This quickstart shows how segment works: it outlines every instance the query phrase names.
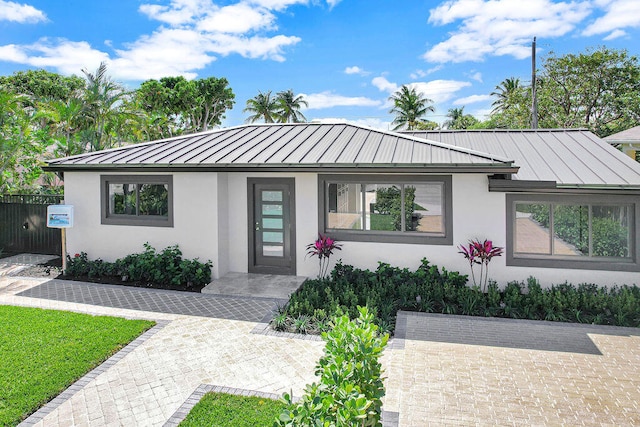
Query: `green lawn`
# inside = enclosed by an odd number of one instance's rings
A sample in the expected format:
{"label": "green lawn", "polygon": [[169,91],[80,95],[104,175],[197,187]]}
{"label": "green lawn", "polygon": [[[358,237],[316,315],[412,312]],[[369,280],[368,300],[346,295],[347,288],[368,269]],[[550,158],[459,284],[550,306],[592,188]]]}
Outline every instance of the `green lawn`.
{"label": "green lawn", "polygon": [[191,411],[180,425],[182,427],[210,426],[221,427],[249,427],[272,426],[275,420],[280,414],[286,405],[282,402],[266,398],[241,396],[223,393],[207,393]]}
{"label": "green lawn", "polygon": [[146,330],[153,326],[155,322],[82,314],[60,311],[8,306],[0,306],[0,426],[16,425],[89,371],[111,356]]}

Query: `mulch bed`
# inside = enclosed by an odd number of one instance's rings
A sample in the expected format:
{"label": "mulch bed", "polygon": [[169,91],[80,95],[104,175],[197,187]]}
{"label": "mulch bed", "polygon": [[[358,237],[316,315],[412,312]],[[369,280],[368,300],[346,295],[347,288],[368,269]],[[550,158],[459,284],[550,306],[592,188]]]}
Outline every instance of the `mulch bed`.
{"label": "mulch bed", "polygon": [[17,275],[21,276],[32,277],[68,280],[94,283],[120,285],[134,287],[157,289],[173,290],[200,293],[204,285],[188,287],[184,285],[161,285],[144,282],[123,281],[118,277],[91,277],[85,276],[75,277],[67,276],[62,273],[61,259],[58,258],[49,262],[28,267],[18,272]]}

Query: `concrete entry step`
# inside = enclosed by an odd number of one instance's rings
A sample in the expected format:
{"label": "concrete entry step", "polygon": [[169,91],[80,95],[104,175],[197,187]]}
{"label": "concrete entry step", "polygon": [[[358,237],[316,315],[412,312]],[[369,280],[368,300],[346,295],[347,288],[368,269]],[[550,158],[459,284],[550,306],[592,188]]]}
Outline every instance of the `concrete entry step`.
{"label": "concrete entry step", "polygon": [[275,275],[230,272],[221,278],[214,281],[200,291],[204,294],[210,294],[224,296],[273,298],[278,299],[288,299],[291,294],[296,291],[307,278],[299,276]]}

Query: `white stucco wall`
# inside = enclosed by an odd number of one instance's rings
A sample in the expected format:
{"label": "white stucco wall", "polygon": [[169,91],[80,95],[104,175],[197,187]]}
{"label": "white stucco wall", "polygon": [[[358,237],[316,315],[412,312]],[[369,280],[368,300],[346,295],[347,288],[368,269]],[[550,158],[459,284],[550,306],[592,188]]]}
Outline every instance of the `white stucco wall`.
{"label": "white stucco wall", "polygon": [[[84,172],[66,172],[65,177],[65,202],[74,206],[74,227],[67,231],[67,251],[71,256],[82,251],[87,252],[90,259],[100,258],[109,261],[134,253],[141,252],[146,241],[159,250],[171,245],[178,244],[185,257],[213,261],[213,273],[216,278],[220,266],[226,264],[218,259],[219,252],[218,240],[218,204],[217,200],[218,182],[217,173],[173,173],[173,193],[174,227],[161,227],[110,225],[101,225],[100,180],[100,173]],[[103,173],[110,175],[117,175],[113,173]]]}
{"label": "white stucco wall", "polygon": [[[392,265],[416,269],[423,257],[432,263],[451,271],[458,271],[471,277],[468,263],[458,251],[458,245],[466,243],[472,239],[491,239],[496,246],[506,247],[506,194],[501,192],[489,192],[487,175],[460,174],[452,176],[453,216],[453,246],[440,245],[426,246],[425,245],[357,242],[343,242],[343,250],[337,253],[344,263],[371,269],[376,269],[379,261],[386,262]],[[492,259],[489,268],[489,277],[502,285],[514,280],[523,281],[532,276],[538,279],[543,286],[568,282],[575,284],[587,282],[601,285],[640,284],[640,273],[615,271],[520,267],[506,266],[506,255]],[[476,274],[480,271],[476,265]]]}
{"label": "white stucco wall", "polygon": [[[296,258],[298,275],[313,277],[318,273],[317,259],[306,258],[306,246],[316,238],[318,229],[318,202],[317,175],[313,173],[213,173],[207,172],[173,173],[174,228],[107,225],[102,225],[100,219],[100,173],[82,172],[66,172],[65,177],[65,202],[75,206],[75,227],[67,231],[67,247],[70,254],[86,251],[90,258],[110,260],[143,250],[143,242],[148,242],[157,249],[178,243],[185,257],[213,261],[213,277],[217,278],[230,271],[248,272],[247,177],[286,177],[295,179],[296,199]],[[357,267],[375,269],[380,261],[403,267],[416,268],[424,256],[433,264],[466,274],[470,273],[468,264],[458,252],[457,246],[471,239],[492,239],[497,246],[506,246],[506,220],[505,193],[489,192],[486,175],[459,174],[452,177],[453,213],[453,246],[356,242],[343,242],[343,251],[337,251],[332,261],[340,259]],[[568,281],[575,284],[586,282],[604,285],[625,284],[640,284],[640,273],[633,272],[513,267],[506,267],[506,256],[493,258],[490,267],[490,277],[502,284],[512,280],[525,280],[530,276],[536,277],[545,286]]]}

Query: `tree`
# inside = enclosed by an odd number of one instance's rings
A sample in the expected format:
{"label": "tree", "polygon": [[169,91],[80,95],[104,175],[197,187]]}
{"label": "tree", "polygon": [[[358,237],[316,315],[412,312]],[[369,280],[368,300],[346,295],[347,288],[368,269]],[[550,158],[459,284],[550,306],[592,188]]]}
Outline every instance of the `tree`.
{"label": "tree", "polygon": [[262,119],[266,123],[274,123],[278,118],[278,100],[271,96],[271,90],[264,93],[260,92],[255,97],[247,100],[246,102],[246,106],[242,111],[252,113],[246,120],[246,122],[253,123]]}
{"label": "tree", "polygon": [[27,187],[33,184],[42,173],[40,158],[46,150],[49,141],[46,137],[46,133],[33,127],[33,109],[27,106],[30,100],[24,95],[17,95],[11,92],[0,89],[0,193],[8,192]]}
{"label": "tree", "polygon": [[395,126],[392,130],[397,130],[406,127],[407,130],[414,130],[419,122],[424,122],[423,118],[427,113],[435,111],[432,100],[425,97],[421,94],[417,92],[415,88],[411,88],[404,84],[399,90],[389,97],[389,101],[393,101],[394,106],[389,112],[395,114],[395,118],[392,122]]}
{"label": "tree", "polygon": [[105,62],[102,62],[94,74],[84,69],[81,71],[85,74],[86,82],[83,95],[84,109],[84,117],[86,121],[84,134],[88,138],[88,142],[92,151],[96,151],[112,147],[113,143],[108,132],[109,122],[116,119],[119,114],[126,113],[122,107],[127,93],[122,85],[112,80],[107,74],[107,66]]}
{"label": "tree", "polygon": [[616,50],[602,47],[595,50],[590,49],[585,53],[556,56],[552,51],[544,61],[537,92],[540,115],[539,121],[543,127],[555,127],[568,128],[585,127],[590,129],[600,136],[608,135],[640,123],[640,65],[637,58],[628,54],[626,50]]}
{"label": "tree", "polygon": [[57,100],[64,102],[78,95],[84,87],[84,83],[83,79],[75,75],[67,77],[41,69],[37,70],[18,71],[9,76],[0,76],[0,86],[14,93],[28,96],[30,100],[34,103],[38,101]]}
{"label": "tree", "polygon": [[[220,125],[226,111],[233,107],[235,95],[230,87],[229,89],[227,79],[212,77],[194,80],[186,80],[183,76],[161,78],[160,81],[150,80],[144,82],[135,94],[136,104],[152,119],[145,122],[145,133],[150,134],[159,131],[163,137],[177,134],[204,131],[213,126]],[[169,119],[165,121],[160,119],[160,115],[164,115]]]}
{"label": "tree", "polygon": [[494,88],[496,90],[489,95],[494,96],[497,98],[492,104],[493,108],[493,112],[498,112],[496,113],[504,112],[515,106],[517,106],[521,98],[522,93],[526,90],[520,83],[520,78],[511,77],[504,80]]}
{"label": "tree", "polygon": [[302,106],[308,107],[308,103],[302,95],[295,96],[294,92],[290,89],[289,90],[278,92],[276,99],[276,114],[277,112],[279,122],[284,123],[299,123],[306,122],[306,118],[301,111]]}
{"label": "tree", "polygon": [[[640,124],[640,65],[637,58],[628,54],[626,50],[618,50],[602,47],[597,49],[589,49],[584,53],[557,56],[552,52],[543,60],[542,67],[538,72],[537,87],[538,121],[540,128],[586,128],[603,137]],[[479,126],[486,128],[529,128],[531,115],[531,87],[521,86],[518,79],[511,77],[502,82],[491,95],[498,97],[493,104],[494,110],[488,120]]]}
{"label": "tree", "polygon": [[473,115],[469,114],[464,115],[464,106],[460,108],[453,108],[449,109],[447,115],[448,119],[443,124],[447,129],[458,130],[468,129],[473,127],[479,122]]}

